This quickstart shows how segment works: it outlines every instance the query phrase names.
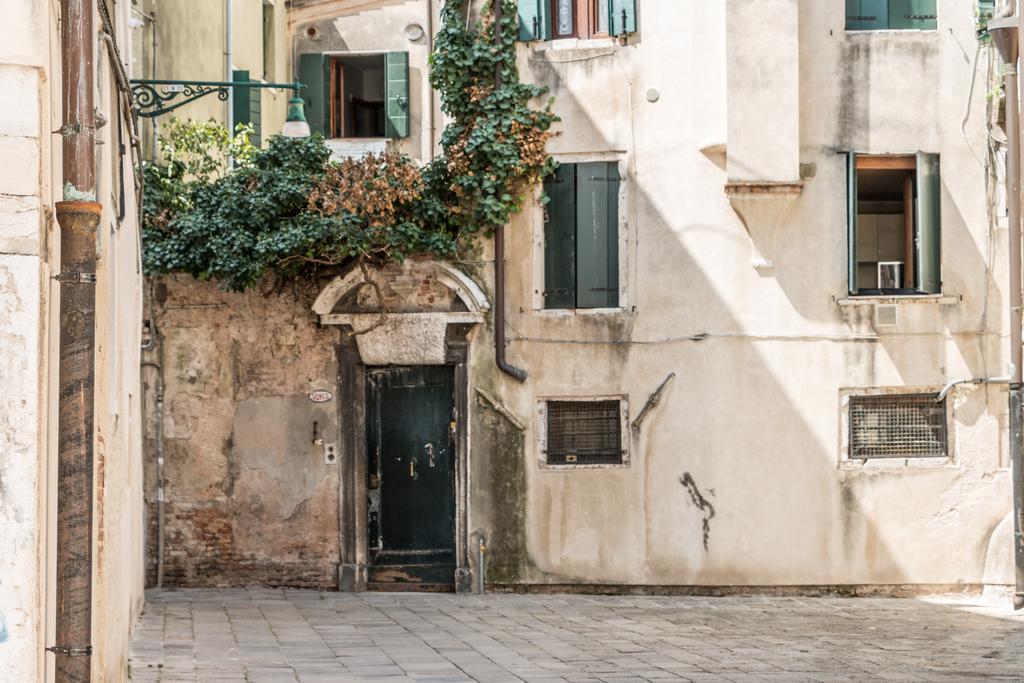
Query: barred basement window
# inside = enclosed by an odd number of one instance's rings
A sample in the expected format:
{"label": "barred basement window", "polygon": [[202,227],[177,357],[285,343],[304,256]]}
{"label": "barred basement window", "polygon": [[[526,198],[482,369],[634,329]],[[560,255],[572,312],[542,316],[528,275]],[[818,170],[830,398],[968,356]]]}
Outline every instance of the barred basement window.
{"label": "barred basement window", "polygon": [[623,464],[622,421],[619,400],[598,400],[594,401],[547,401],[547,440],[546,459],[548,464]]}
{"label": "barred basement window", "polygon": [[851,396],[849,400],[850,459],[947,457],[947,439],[946,404],[945,399],[938,403],[934,394],[904,394],[894,395]]}

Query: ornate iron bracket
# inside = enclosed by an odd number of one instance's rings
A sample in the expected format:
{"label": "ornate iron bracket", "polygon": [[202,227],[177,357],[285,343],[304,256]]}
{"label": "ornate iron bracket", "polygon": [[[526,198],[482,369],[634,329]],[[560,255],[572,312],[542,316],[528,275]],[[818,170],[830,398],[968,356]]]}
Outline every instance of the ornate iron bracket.
{"label": "ornate iron bracket", "polygon": [[293,90],[297,96],[305,86],[297,81],[292,83],[265,83],[258,81],[219,82],[211,81],[191,81],[156,79],[132,79],[131,82],[134,105],[140,117],[150,118],[168,113],[188,103],[215,92],[219,100],[226,101],[234,88],[272,88]]}

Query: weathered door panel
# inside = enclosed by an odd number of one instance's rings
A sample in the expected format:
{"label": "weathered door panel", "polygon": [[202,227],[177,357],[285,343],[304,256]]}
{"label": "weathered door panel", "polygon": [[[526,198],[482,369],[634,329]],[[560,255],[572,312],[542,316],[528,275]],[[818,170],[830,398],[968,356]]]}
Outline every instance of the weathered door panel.
{"label": "weathered door panel", "polygon": [[454,446],[452,425],[454,404],[453,368],[449,366],[424,366],[369,370],[367,383],[368,509],[368,528],[371,565],[369,578],[371,583],[415,583],[437,585],[452,583],[454,570]]}

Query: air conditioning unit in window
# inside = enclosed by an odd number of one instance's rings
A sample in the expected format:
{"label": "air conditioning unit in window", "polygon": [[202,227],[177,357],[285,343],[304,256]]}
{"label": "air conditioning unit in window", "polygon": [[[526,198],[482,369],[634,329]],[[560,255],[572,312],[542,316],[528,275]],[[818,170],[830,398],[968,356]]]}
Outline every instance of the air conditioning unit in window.
{"label": "air conditioning unit in window", "polygon": [[879,262],[877,265],[877,271],[879,288],[883,290],[888,289],[900,289],[903,285],[903,271],[904,263],[892,261],[890,262]]}

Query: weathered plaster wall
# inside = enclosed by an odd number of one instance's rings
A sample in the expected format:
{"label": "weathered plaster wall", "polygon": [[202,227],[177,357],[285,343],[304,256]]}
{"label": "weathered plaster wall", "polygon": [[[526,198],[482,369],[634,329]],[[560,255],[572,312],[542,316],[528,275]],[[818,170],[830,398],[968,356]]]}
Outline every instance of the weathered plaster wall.
{"label": "weathered plaster wall", "polygon": [[[868,389],[936,391],[952,379],[1004,374],[1004,229],[989,229],[985,195],[985,56],[972,94],[973,15],[960,1],[939,0],[939,31],[846,35],[842,3],[779,0],[799,42],[779,46],[774,26],[746,25],[742,54],[772,53],[787,96],[747,98],[752,80],[727,76],[732,62],[724,3],[641,2],[638,33],[624,45],[608,40],[523,45],[519,52],[523,77],[551,88],[561,122],[550,149],[559,160],[618,160],[623,182],[620,233],[622,309],[573,313],[541,311],[543,211],[535,202],[514,219],[508,231],[509,360],[531,373],[523,385],[496,372],[491,318],[472,336],[470,366],[470,530],[482,529],[490,539],[490,582],[677,585],[973,584],[1009,581],[1007,517],[1010,506],[1004,390],[997,386],[961,386],[952,391],[951,461],[934,467],[892,461],[867,467],[842,462],[844,394]],[[942,154],[942,241],[945,302],[903,300],[897,327],[875,328],[871,305],[846,305],[846,205],[845,150],[877,153],[931,151]],[[544,467],[538,447],[537,403],[548,397],[626,396],[631,420],[670,371],[677,377],[629,443],[629,466],[573,470]],[[401,28],[426,10],[426,2],[338,2],[294,3],[295,52],[410,50],[414,73],[427,48],[404,46]],[[168,373],[179,348],[197,363],[222,363],[236,328],[273,340],[280,315],[305,316],[304,303],[262,302],[262,321],[224,311],[222,296],[175,279],[181,304],[216,301],[218,308],[167,311]],[[800,162],[806,175],[803,190],[777,228],[773,269],[752,268],[753,241],[723,192],[735,160],[740,180],[793,181]],[[212,391],[202,385],[203,419],[175,437],[179,461],[205,464],[177,474],[195,493],[219,502],[225,467],[218,443],[233,430],[237,400],[205,401]],[[482,243],[462,266],[493,293],[491,244]],[[305,336],[294,349],[310,362],[330,344]],[[189,400],[187,373],[175,380],[183,417]],[[384,335],[377,345],[383,355],[401,345]],[[290,379],[272,373],[265,387],[290,386]],[[311,24],[320,29],[317,42],[303,36]],[[970,97],[971,113],[963,135],[960,123]]]}
{"label": "weathered plaster wall", "polygon": [[[941,387],[950,379],[1004,374],[1003,230],[989,232],[985,206],[985,86],[969,91],[975,41],[968,3],[939,0],[939,31],[846,35],[842,3],[799,2],[799,141],[789,126],[764,126],[793,116],[789,99],[750,112],[724,78],[727,61],[726,10],[720,3],[641,3],[640,32],[625,46],[596,42],[522,46],[520,66],[525,77],[551,87],[562,133],[550,147],[561,159],[618,158],[625,169],[625,310],[567,315],[538,311],[527,305],[543,285],[535,245],[544,223],[538,207],[513,220],[508,256],[510,359],[532,375],[524,385],[495,374],[494,395],[525,422],[527,544],[530,559],[550,582],[695,584],[981,583],[993,532],[1010,511],[1010,491],[1005,449],[1005,392],[997,387],[960,387],[952,393],[955,463],[920,469],[894,462],[877,469],[841,466],[840,390],[849,387]],[[942,154],[943,287],[956,304],[901,302],[899,327],[874,329],[871,307],[838,307],[846,289],[845,160],[835,152],[851,148],[867,152],[931,150]],[[731,131],[746,125],[789,140],[766,140],[767,146],[799,143],[800,161],[817,169],[778,231],[775,270],[763,276],[751,267],[751,239],[726,200],[724,159],[698,151],[720,141],[732,145]],[[543,469],[539,463],[535,407],[546,396],[628,395],[631,417],[672,370],[678,376],[632,442],[630,467],[579,471]],[[477,372],[489,372],[489,342],[483,336],[474,344]],[[478,502],[472,526],[495,526],[497,518]],[[745,37],[755,52],[774,35],[768,30]],[[965,137],[959,128],[970,96],[974,98]],[[474,444],[473,459],[500,457]],[[987,574],[1009,581],[1006,564]]]}
{"label": "weathered plaster wall", "polygon": [[405,51],[409,52],[409,100],[410,136],[390,142],[392,148],[422,162],[430,157],[431,135],[425,113],[434,106],[428,81],[427,62],[430,50],[429,35],[410,41],[405,32],[407,26],[418,25],[426,31],[432,23],[424,0],[382,0],[374,3],[361,0],[336,0],[316,3],[301,3],[289,14],[289,28],[292,44],[292,63],[298,63],[299,55],[309,52],[343,55]]}
{"label": "weathered plaster wall", "polygon": [[0,534],[6,550],[0,554],[0,671],[15,680],[37,681],[43,670],[42,643],[46,619],[42,611],[45,534],[45,443],[42,437],[46,417],[44,295],[43,285],[49,272],[46,253],[42,179],[46,78],[50,55],[46,47],[48,11],[44,3],[21,3],[9,8],[0,29],[0,99],[17,106],[4,106],[0,118],[0,156],[4,161],[0,170]]}
{"label": "weathered plaster wall", "polygon": [[[165,386],[164,406],[166,526],[165,586],[261,584],[334,587],[338,560],[338,464],[326,464],[323,448],[313,442],[315,421],[318,437],[331,444],[339,440],[336,402],[312,403],[307,394],[323,389],[336,393],[336,331],[316,326],[307,296],[228,293],[185,276],[164,278],[165,300],[156,299],[156,320],[163,337],[163,353],[149,352],[146,359],[162,363]],[[155,464],[155,375],[147,375],[146,484],[148,519],[148,583],[156,581],[157,503]]]}
{"label": "weathered plaster wall", "polygon": [[[5,103],[0,119],[0,285],[0,537],[8,550],[0,554],[0,668],[6,680],[44,681],[52,670],[52,660],[43,649],[53,641],[58,384],[59,288],[50,278],[59,268],[59,226],[51,219],[55,188],[61,188],[60,139],[47,133],[60,127],[60,71],[57,2],[11,3],[0,30],[0,97]],[[142,605],[141,409],[138,374],[138,341],[141,318],[141,277],[138,264],[138,226],[134,216],[134,184],[130,158],[118,157],[116,124],[109,123],[98,134],[97,195],[104,208],[97,244],[97,313],[93,624],[93,673],[96,680],[117,682],[127,678],[127,646],[131,626]],[[96,106],[108,121],[116,121],[110,66],[104,51],[97,47]],[[127,4],[114,12],[118,36],[127,36]],[[119,219],[120,177],[125,182],[124,220]]]}

